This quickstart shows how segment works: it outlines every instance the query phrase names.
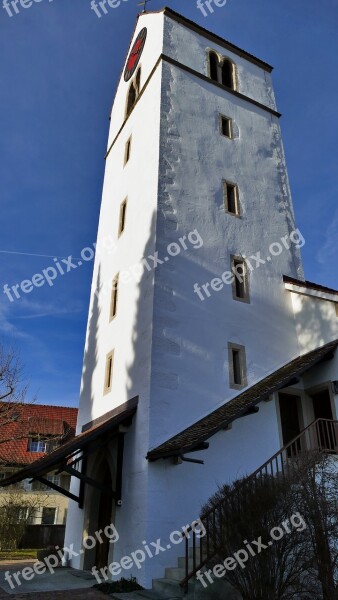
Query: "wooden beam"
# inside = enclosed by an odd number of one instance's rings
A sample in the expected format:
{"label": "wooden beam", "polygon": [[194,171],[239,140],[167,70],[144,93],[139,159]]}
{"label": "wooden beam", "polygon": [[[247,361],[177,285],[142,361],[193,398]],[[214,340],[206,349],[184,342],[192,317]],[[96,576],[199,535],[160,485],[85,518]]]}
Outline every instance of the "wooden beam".
{"label": "wooden beam", "polygon": [[68,473],[72,476],[77,477],[81,481],[90,485],[98,489],[102,492],[112,495],[114,497],[116,497],[116,493],[112,490],[106,486],[98,482],[90,477],[79,471],[78,471],[72,467],[66,465],[63,470]]}
{"label": "wooden beam", "polygon": [[123,470],[123,466],[124,444],[124,433],[120,433],[118,436],[117,445],[117,461],[116,484],[116,488],[115,497],[116,505],[120,506],[122,502],[122,490]]}
{"label": "wooden beam", "polygon": [[69,498],[79,503],[79,498],[67,490],[48,480],[43,477],[38,476],[33,479],[34,480],[39,481],[39,482]]}

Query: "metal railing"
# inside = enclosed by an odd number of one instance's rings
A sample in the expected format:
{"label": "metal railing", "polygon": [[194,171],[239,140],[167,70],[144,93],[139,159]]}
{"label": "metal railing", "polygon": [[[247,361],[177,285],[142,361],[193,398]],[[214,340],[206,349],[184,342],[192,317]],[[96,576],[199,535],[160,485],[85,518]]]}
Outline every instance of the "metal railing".
{"label": "metal railing", "polygon": [[338,421],[326,419],[317,419],[308,426],[296,437],[282,448],[255,471],[241,481],[237,488],[232,491],[230,496],[222,499],[200,517],[206,533],[203,538],[196,539],[196,532],[191,528],[186,532],[190,534],[185,536],[185,578],[179,583],[186,591],[190,579],[217,554],[219,543],[226,529],[227,509],[231,501],[246,483],[263,481],[270,477],[272,482],[276,477],[284,479],[295,473],[298,463],[297,459],[303,454],[312,452],[338,454]]}

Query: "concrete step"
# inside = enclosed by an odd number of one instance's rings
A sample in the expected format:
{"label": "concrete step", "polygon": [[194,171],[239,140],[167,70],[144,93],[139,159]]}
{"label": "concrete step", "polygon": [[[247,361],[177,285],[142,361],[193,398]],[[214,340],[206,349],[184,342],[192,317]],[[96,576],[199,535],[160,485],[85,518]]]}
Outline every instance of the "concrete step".
{"label": "concrete step", "polygon": [[184,590],[180,587],[179,582],[171,579],[165,578],[160,579],[153,579],[153,585],[152,590],[163,595],[167,597],[173,598],[184,597]]}
{"label": "concrete step", "polygon": [[175,568],[171,567],[165,569],[165,578],[167,579],[171,579],[176,581],[180,581],[185,578],[185,568],[173,567]]}

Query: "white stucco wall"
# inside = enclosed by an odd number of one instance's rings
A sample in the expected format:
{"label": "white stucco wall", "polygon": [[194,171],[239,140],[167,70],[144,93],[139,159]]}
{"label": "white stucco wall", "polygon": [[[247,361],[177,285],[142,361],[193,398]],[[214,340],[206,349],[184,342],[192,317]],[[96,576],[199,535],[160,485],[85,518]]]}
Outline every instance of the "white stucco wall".
{"label": "white stucco wall", "polygon": [[335,303],[327,299],[290,291],[288,294],[290,294],[294,317],[294,321],[298,339],[300,354],[303,354],[338,338],[338,315]]}
{"label": "white stucco wall", "polygon": [[[98,250],[95,258],[86,339],[77,429],[79,433],[83,425],[101,416],[135,396],[139,395],[139,407],[132,426],[126,434],[123,488],[124,506],[116,513],[116,522],[126,547],[134,546],[137,540],[140,544],[145,534],[147,497],[147,462],[145,458],[149,445],[149,399],[152,333],[153,289],[154,270],[140,269],[143,257],[154,255],[159,155],[161,69],[159,65],[141,99],[134,109],[107,157],[98,232]],[[71,500],[66,533],[66,545],[73,543],[75,548],[80,549],[83,536],[85,510],[81,510]],[[144,77],[154,66],[155,55],[149,50],[161,33],[158,19],[150,17],[147,25],[149,38],[142,56],[142,71],[141,88],[144,82]],[[128,85],[122,79],[114,104],[114,117],[111,124],[110,138],[123,122]],[[110,322],[111,282],[119,272],[118,316]],[[106,355],[113,350],[114,355],[112,390],[104,395]],[[118,229],[120,205],[128,197],[125,230],[118,239]],[[125,143],[132,134],[130,161],[124,167]],[[72,560],[73,567],[82,567],[83,555]],[[72,491],[78,492],[78,482],[72,480]],[[104,286],[99,294],[95,295],[99,285]]]}
{"label": "white stucco wall", "polygon": [[[155,446],[235,395],[228,382],[228,342],[245,345],[249,386],[297,355],[298,351],[291,306],[286,300],[282,279],[282,274],[303,277],[299,250],[290,241],[290,250],[284,249],[279,256],[269,256],[269,246],[294,230],[295,226],[278,122],[270,114],[171,65],[163,64],[163,72],[159,203],[156,248],[162,257],[167,254],[167,245],[196,228],[204,241],[203,248],[183,251],[158,268],[155,273],[150,446]],[[201,301],[194,291],[194,283],[205,284],[230,269],[230,254],[252,256],[258,251],[271,260],[253,271],[250,276],[250,304],[234,301],[230,284]],[[222,185],[223,178],[238,184],[242,217],[236,217],[224,211]],[[237,135],[232,141],[219,134],[218,126],[219,113],[233,117]]]}
{"label": "white stucco wall", "polygon": [[143,27],[147,27],[147,37],[140,61],[137,68],[141,67],[141,88],[145,84],[157,60],[162,52],[163,44],[163,25],[164,15],[161,13],[149,13],[145,15],[139,15],[131,40],[130,44],[126,52],[126,59],[122,68],[120,80],[117,89],[112,108],[110,128],[108,142],[108,149],[115,138],[125,120],[126,98],[131,81],[127,82],[124,81],[124,71],[130,51],[137,36]]}
{"label": "white stucco wall", "polygon": [[208,52],[212,50],[216,51],[220,56],[226,57],[233,61],[236,65],[238,84],[237,88],[239,92],[275,110],[276,106],[271,76],[268,71],[240,56],[235,52],[229,50],[217,42],[212,41],[181,23],[176,22],[169,15],[165,15],[164,20],[164,39],[163,50],[164,54],[172,58],[204,75],[208,75]]}

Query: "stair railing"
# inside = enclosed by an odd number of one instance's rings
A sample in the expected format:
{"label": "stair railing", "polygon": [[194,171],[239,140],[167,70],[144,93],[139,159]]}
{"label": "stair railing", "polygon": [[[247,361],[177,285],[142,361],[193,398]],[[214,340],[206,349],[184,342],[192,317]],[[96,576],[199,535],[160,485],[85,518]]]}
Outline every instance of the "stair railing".
{"label": "stair railing", "polygon": [[[290,476],[295,470],[297,463],[295,459],[302,454],[312,452],[338,454],[338,421],[326,419],[316,419],[298,435],[241,482],[239,486],[231,493],[233,497],[243,485],[254,480],[258,481],[268,477],[278,477],[284,479]],[[199,518],[205,530],[205,536],[196,538],[196,532],[190,527],[185,533],[185,577],[179,584],[187,591],[189,580],[217,554],[218,540],[222,538],[222,530],[226,525],[225,520],[226,508],[231,497],[227,497],[217,503]],[[189,560],[193,561],[192,566],[189,570]]]}

